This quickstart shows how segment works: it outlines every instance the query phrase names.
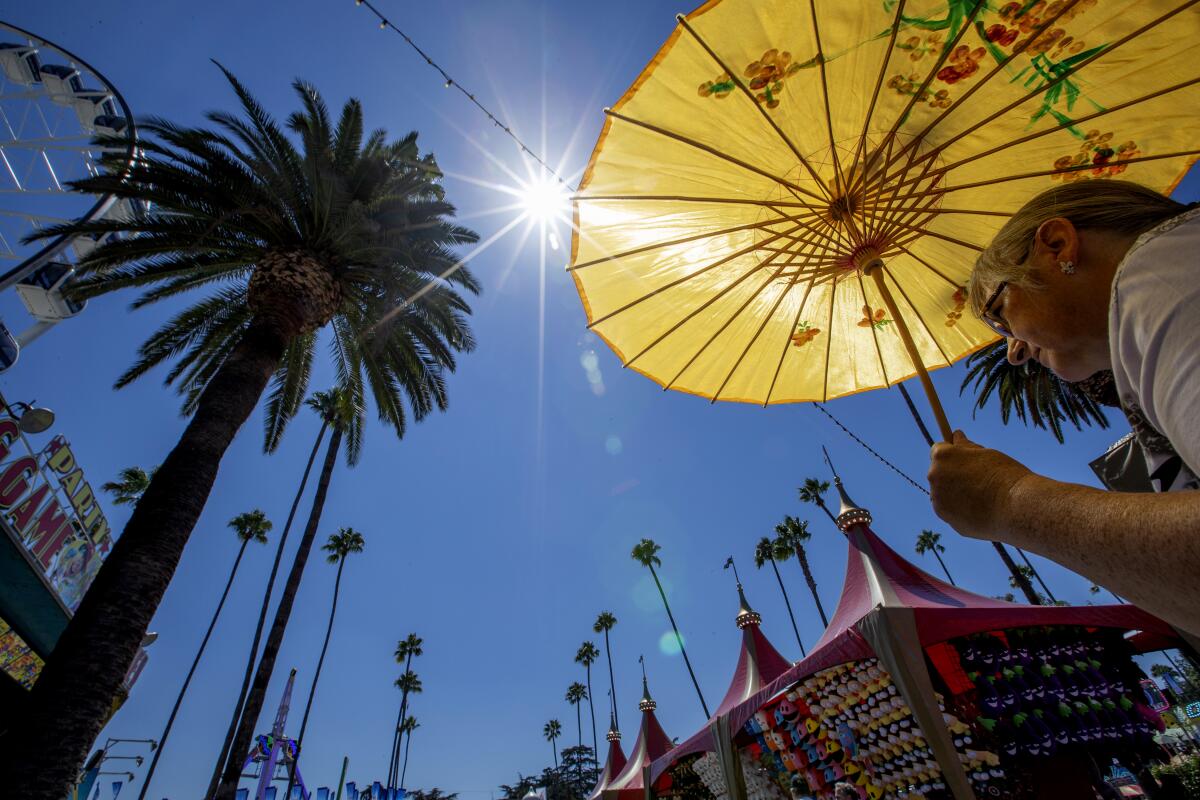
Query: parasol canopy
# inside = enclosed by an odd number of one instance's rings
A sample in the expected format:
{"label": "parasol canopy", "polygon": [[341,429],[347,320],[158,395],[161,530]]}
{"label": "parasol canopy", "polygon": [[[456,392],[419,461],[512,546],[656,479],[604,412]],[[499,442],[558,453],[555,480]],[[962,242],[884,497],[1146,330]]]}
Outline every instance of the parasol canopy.
{"label": "parasol canopy", "polygon": [[687,16],[611,110],[574,200],[575,225],[570,266],[592,330],[606,341],[626,365],[665,387],[711,399],[769,404],[834,398],[899,382],[927,371],[951,364],[997,338],[966,310],[965,285],[976,257],[1011,213],[1038,192],[1062,182],[1119,176],[1169,193],[1200,153],[1192,131],[1200,98],[1200,66],[1190,52],[1200,35],[1196,0],[1036,0],[870,0],[858,4],[827,0],[712,0]]}

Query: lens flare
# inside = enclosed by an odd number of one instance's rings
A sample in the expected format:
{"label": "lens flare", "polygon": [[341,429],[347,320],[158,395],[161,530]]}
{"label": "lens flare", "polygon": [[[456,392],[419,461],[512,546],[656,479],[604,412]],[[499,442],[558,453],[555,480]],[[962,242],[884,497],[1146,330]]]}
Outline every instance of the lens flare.
{"label": "lens flare", "polygon": [[681,651],[680,640],[676,636],[674,632],[669,630],[665,632],[661,635],[658,643],[660,651],[666,655],[678,655]]}

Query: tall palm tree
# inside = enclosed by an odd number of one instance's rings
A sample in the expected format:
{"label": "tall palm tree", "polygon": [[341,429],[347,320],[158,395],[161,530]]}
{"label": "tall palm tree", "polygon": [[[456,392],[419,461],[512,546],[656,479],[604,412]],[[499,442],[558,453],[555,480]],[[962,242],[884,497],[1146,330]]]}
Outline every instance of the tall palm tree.
{"label": "tall palm tree", "polygon": [[600,655],[599,650],[593,642],[586,641],[581,644],[574,658],[575,662],[583,665],[585,669],[587,698],[591,716],[593,739],[593,755],[598,758],[597,741],[598,743],[590,677],[590,667]]}
{"label": "tall palm tree", "polygon": [[54,800],[66,795],[101,727],[208,498],[222,457],[268,386],[267,441],[272,447],[305,398],[319,331],[330,326],[335,372],[360,404],[368,385],[383,419],[402,433],[407,418],[405,396],[416,419],[446,404],[444,374],[455,367],[455,354],[475,347],[465,319],[471,310],[460,293],[480,288],[453,249],[477,241],[476,234],[449,221],[455,210],[445,201],[435,160],[419,152],[415,132],[392,142],[382,130],[363,138],[363,112],[358,100],[347,101],[336,122],[311,84],[294,83],[302,107],[281,127],[231,74],[225,72],[240,101],[240,113],[211,112],[208,128],[187,128],[158,118],[142,121],[137,163],[127,170],[118,164],[118,150],[130,144],[123,136],[102,137],[103,169],[71,185],[86,194],[109,194],[144,211],[43,228],[33,238],[89,234],[105,241],[80,262],[72,294],[79,299],[141,286],[137,308],[203,289],[208,294],[174,316],[144,343],[137,361],[116,383],[125,386],[164,362],[175,361],[165,378],[181,391],[190,420],[151,482],[32,690],[22,736],[0,754],[9,794],[32,800]]}
{"label": "tall palm tree", "polygon": [[770,563],[782,593],[789,616],[802,656],[807,655],[801,639],[798,628],[786,589],[781,577],[774,555],[774,545],[770,538],[763,536],[756,545],[754,555],[754,562],[757,568],[761,569],[766,563]]}
{"label": "tall palm tree", "polygon": [[[266,545],[267,535],[273,527],[263,511],[256,509],[236,516],[227,524],[235,534],[240,543],[237,553],[221,596],[166,722],[144,779],[138,800],[145,800],[151,781],[185,695],[215,627],[247,547],[252,542]],[[124,470],[123,475],[132,470]]]}
{"label": "tall palm tree", "polygon": [[956,585],[943,560],[940,554],[945,552],[946,548],[940,544],[941,535],[925,528],[918,536],[916,542],[915,550],[918,554],[922,555],[928,552],[932,552],[945,573],[949,581],[952,585]]}
{"label": "tall palm tree", "polygon": [[619,716],[617,711],[618,705],[615,693],[615,685],[609,634],[611,630],[618,622],[617,618],[609,611],[601,611],[598,616],[592,628],[595,633],[603,633],[605,640],[605,650],[610,676],[610,683],[611,711],[615,722],[619,727]]}
{"label": "tall palm tree", "polygon": [[[259,647],[269,611],[275,583],[281,565],[292,526],[307,486],[307,482],[328,429],[328,424],[323,419],[308,458],[277,545],[268,579],[265,586],[254,633],[243,673],[243,679],[233,708],[241,709],[245,703],[255,672]],[[228,753],[237,730],[238,715],[236,713],[229,723],[224,741],[213,771],[205,798],[212,798],[220,779],[222,766],[228,757]]]}
{"label": "tall palm tree", "polygon": [[1109,423],[1101,404],[1083,388],[1089,384],[1074,384],[1061,380],[1051,371],[1036,361],[1030,360],[1020,365],[1013,365],[1007,361],[1007,343],[1001,340],[967,357],[967,371],[960,388],[961,395],[973,381],[973,389],[976,395],[975,412],[983,408],[993,395],[998,396],[1001,419],[1007,425],[1013,412],[1023,424],[1027,422],[1038,428],[1048,429],[1061,444],[1064,440],[1062,423],[1069,420],[1077,430],[1094,424],[1107,429]]}
{"label": "tall palm tree", "polygon": [[356,463],[361,453],[363,421],[363,408],[353,400],[349,390],[340,387],[328,392],[317,392],[304,403],[318,414],[324,427],[331,431],[307,523],[296,551],[248,692],[241,708],[235,706],[230,725],[233,735],[231,739],[227,732],[224,769],[216,789],[216,800],[233,800],[241,774],[244,754],[249,751],[276,661],[319,525],[333,472],[343,439],[346,443],[346,460],[351,465]]}
{"label": "tall palm tree", "polygon": [[[395,686],[401,690],[402,696],[401,706],[407,710],[409,696],[423,693],[423,686],[418,674],[408,668],[395,682]],[[404,722],[410,716],[406,714],[404,718],[397,727],[396,760],[396,769],[392,779],[398,782],[400,778],[400,754],[404,740],[405,729]]]}
{"label": "tall palm tree", "polygon": [[[388,788],[394,788],[399,760],[400,739],[403,735],[403,723],[406,718],[407,708],[408,692],[401,685],[402,695],[397,720],[393,734],[393,744],[389,759]],[[423,639],[415,633],[410,633],[406,638],[398,642],[394,655],[396,662],[404,665],[404,674],[411,672],[412,658],[423,656]]]}
{"label": "tall palm tree", "polygon": [[808,530],[808,523],[787,515],[782,522],[775,526],[776,538],[774,544],[774,558],[778,561],[788,560],[794,553],[801,568],[824,626],[828,627],[828,620],[818,593],[816,583],[810,568],[804,544],[812,538]]}
{"label": "tall palm tree", "polygon": [[657,555],[662,548],[650,539],[644,538],[632,550],[631,557],[640,564],[648,568],[663,602],[687,668],[701,704],[706,720],[711,716],[686,652],[682,637],[679,632],[664,591],[655,569],[656,566],[661,566],[661,561]]}
{"label": "tall palm tree", "polygon": [[[340,588],[340,583],[347,555],[363,552],[365,542],[362,534],[349,527],[343,527],[329,537],[321,549],[327,553],[326,562],[337,565],[331,609],[326,632],[306,704],[297,741],[303,747],[308,720],[332,632]],[[291,797],[294,774],[290,778],[285,797]],[[298,765],[299,754],[295,760]]]}
{"label": "tall palm tree", "polygon": [[581,706],[583,701],[589,697],[585,686],[577,681],[570,684],[566,694],[565,699],[570,705],[575,707],[577,715],[577,729],[579,746],[582,747]]}
{"label": "tall palm tree", "polygon": [[556,740],[561,734],[561,723],[555,719],[551,719],[544,725],[543,732],[544,737],[552,744],[555,768],[557,769],[558,764],[556,744]]}
{"label": "tall palm tree", "polygon": [[801,502],[811,503],[819,507],[836,526],[836,519],[828,507],[824,499],[824,494],[829,490],[829,483],[815,478],[806,478],[802,486],[798,488],[798,495]]}
{"label": "tall palm tree", "polygon": [[102,484],[101,489],[112,496],[114,505],[134,505],[140,500],[156,471],[157,467],[151,469],[148,473],[138,466],[124,468],[120,471],[117,481],[110,481]]}
{"label": "tall palm tree", "polygon": [[406,716],[401,726],[401,732],[405,737],[403,765],[399,783],[400,787],[404,786],[411,742],[413,733],[420,725],[414,716]]}

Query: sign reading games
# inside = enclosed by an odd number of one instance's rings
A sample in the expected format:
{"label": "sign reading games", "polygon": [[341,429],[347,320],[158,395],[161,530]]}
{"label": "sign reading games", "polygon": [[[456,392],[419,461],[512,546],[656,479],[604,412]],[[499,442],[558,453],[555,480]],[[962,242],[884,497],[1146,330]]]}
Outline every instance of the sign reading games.
{"label": "sign reading games", "polygon": [[112,546],[111,530],[94,491],[77,462],[70,446],[64,437],[56,436],[39,452],[34,452],[19,429],[16,419],[0,410],[0,514],[41,569],[66,607],[74,612]]}

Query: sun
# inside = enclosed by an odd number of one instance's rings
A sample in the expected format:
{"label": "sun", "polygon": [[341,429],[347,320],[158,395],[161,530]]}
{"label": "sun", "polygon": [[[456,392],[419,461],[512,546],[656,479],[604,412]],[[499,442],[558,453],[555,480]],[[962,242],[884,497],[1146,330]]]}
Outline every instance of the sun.
{"label": "sun", "polygon": [[519,203],[526,217],[535,222],[550,223],[567,218],[570,207],[570,194],[566,186],[560,181],[551,177],[539,177],[521,183],[518,188]]}

